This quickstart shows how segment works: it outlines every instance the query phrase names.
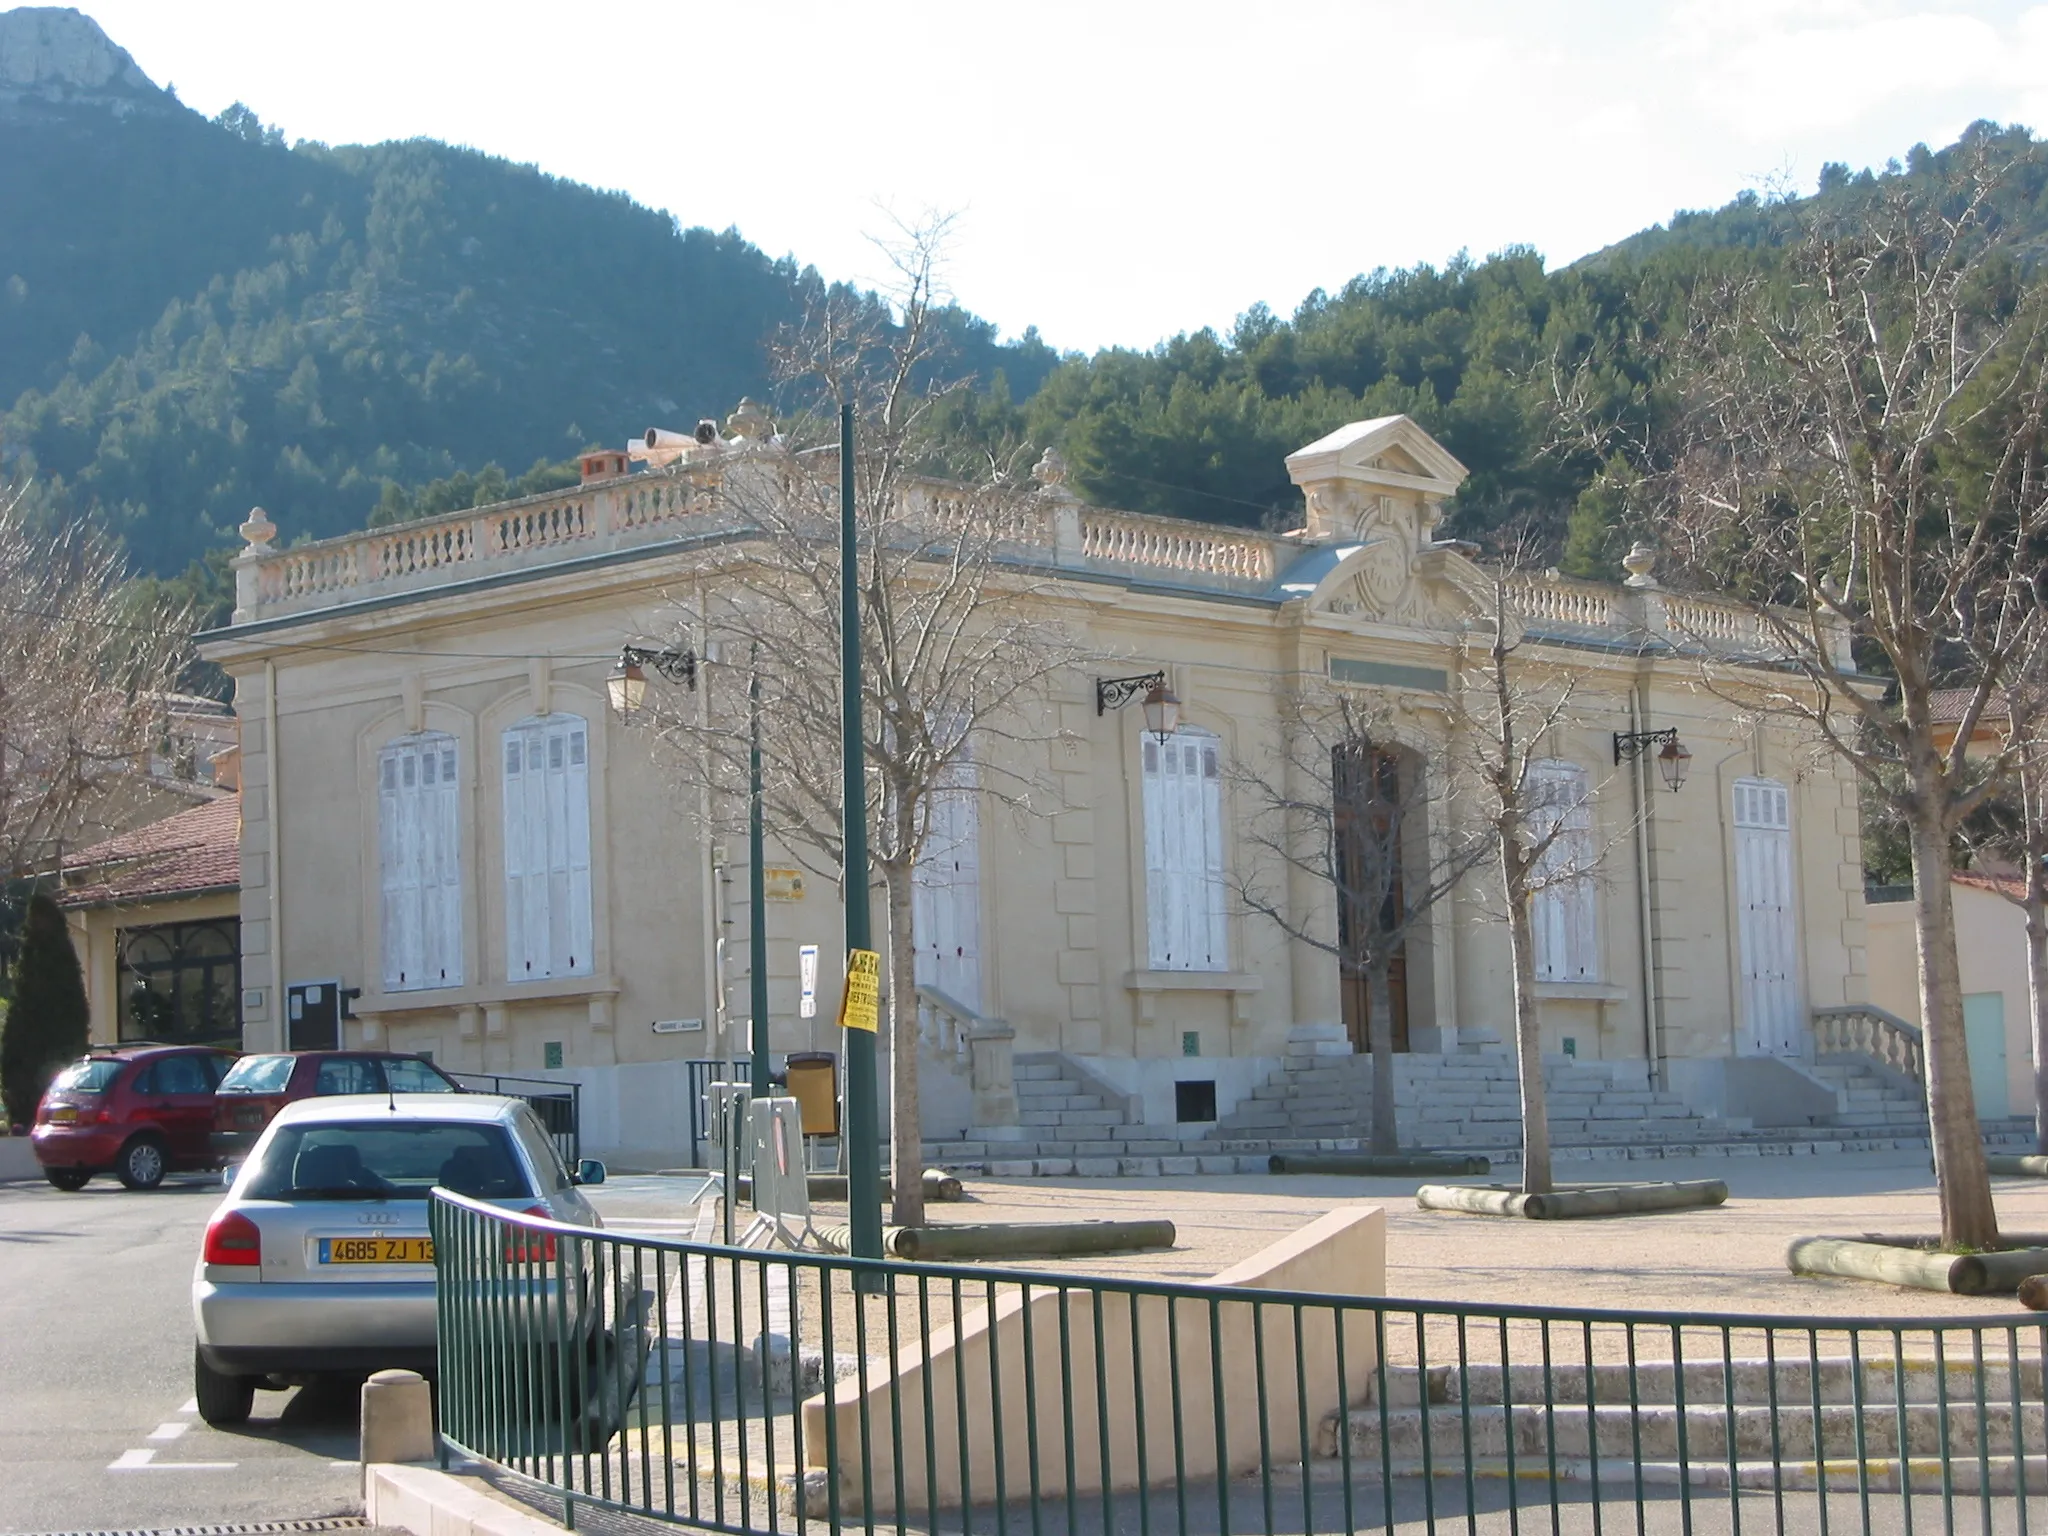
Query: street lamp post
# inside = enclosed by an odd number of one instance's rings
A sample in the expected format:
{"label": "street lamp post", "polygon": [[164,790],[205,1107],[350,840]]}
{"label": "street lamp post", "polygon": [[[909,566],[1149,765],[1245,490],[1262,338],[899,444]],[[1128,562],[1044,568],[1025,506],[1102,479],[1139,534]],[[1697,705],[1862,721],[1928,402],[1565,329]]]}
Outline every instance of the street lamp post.
{"label": "street lamp post", "polygon": [[[843,874],[846,947],[850,964],[852,951],[871,949],[861,673],[858,548],[855,517],[855,424],[852,404],[842,404],[840,414],[841,604],[843,805]],[[850,1248],[853,1257],[881,1259],[882,1243],[876,1038],[872,1030],[850,1028],[843,1031],[846,1060],[844,1132],[849,1204]]]}
{"label": "street lamp post", "polygon": [[757,1101],[770,1097],[768,995],[760,695],[757,641],[750,654],[749,711],[750,741],[749,773],[750,951],[750,1097]]}

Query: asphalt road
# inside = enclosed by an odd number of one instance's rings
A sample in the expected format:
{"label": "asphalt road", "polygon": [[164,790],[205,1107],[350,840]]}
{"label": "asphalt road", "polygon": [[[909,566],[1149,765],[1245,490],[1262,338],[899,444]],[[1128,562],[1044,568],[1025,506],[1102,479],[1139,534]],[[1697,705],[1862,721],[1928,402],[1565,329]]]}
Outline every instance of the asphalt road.
{"label": "asphalt road", "polygon": [[[203,1228],[220,1195],[217,1177],[171,1178],[156,1192],[130,1193],[108,1178],[68,1195],[41,1183],[0,1183],[0,1533],[155,1530],[178,1525],[305,1519],[360,1512],[356,1384],[328,1382],[284,1393],[258,1392],[253,1418],[237,1431],[212,1430],[199,1420],[192,1401],[190,1279]],[[697,1184],[683,1179],[630,1178],[590,1191],[609,1224],[647,1235],[686,1235]]]}

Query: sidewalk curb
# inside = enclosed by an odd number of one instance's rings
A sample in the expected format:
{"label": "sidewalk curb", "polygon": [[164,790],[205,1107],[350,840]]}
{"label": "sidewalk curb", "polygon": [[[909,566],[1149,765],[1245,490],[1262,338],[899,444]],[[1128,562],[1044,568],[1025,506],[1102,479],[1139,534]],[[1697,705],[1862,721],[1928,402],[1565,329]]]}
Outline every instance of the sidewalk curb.
{"label": "sidewalk curb", "polygon": [[374,1464],[364,1469],[364,1499],[367,1519],[374,1525],[399,1527],[420,1536],[561,1536],[563,1527],[481,1491],[469,1481],[426,1465]]}

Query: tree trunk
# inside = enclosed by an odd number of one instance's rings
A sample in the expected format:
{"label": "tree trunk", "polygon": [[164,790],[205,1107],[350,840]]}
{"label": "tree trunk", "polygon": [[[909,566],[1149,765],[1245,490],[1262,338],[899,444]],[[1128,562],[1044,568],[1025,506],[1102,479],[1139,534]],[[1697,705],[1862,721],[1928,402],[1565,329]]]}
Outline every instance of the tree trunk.
{"label": "tree trunk", "polygon": [[2038,1153],[2048,1156],[2048,896],[2037,873],[2029,872],[2025,909],[2029,995],[2033,1026],[2032,1037],[2034,1089]]}
{"label": "tree trunk", "polygon": [[1522,893],[1524,875],[1512,868],[1506,855],[1509,844],[1504,841],[1503,874],[1507,900],[1509,935],[1514,987],[1515,1039],[1524,1149],[1522,1185],[1523,1194],[1547,1194],[1553,1191],[1553,1173],[1548,1130],[1540,1024],[1533,963],[1533,937],[1527,900]]}
{"label": "tree trunk", "polygon": [[1373,1063],[1370,1150],[1376,1154],[1393,1154],[1400,1150],[1395,1106],[1394,1055],[1392,1039],[1392,997],[1388,973],[1388,957],[1381,957],[1366,968],[1369,1041]]}
{"label": "tree trunk", "polygon": [[892,1174],[891,1179],[891,1224],[904,1228],[924,1225],[921,1107],[919,1093],[919,1012],[915,979],[915,939],[913,931],[914,868],[891,864],[883,867],[889,911],[889,946]]}
{"label": "tree trunk", "polygon": [[1946,827],[1924,810],[1915,812],[1910,827],[1919,990],[1924,1034],[1928,1105],[1944,1247],[1992,1248],[1998,1244],[1998,1229],[1970,1076],[1952,903],[1951,862]]}

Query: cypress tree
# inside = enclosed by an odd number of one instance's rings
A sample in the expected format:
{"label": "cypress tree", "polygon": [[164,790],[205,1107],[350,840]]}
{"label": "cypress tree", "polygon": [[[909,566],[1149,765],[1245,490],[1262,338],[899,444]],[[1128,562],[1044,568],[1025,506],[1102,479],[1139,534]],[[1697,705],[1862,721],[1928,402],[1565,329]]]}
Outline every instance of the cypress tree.
{"label": "cypress tree", "polygon": [[57,1070],[86,1051],[89,1034],[89,1013],[82,971],[62,913],[50,895],[39,893],[30,898],[14,979],[14,996],[0,1040],[0,1088],[9,1118],[18,1126],[31,1122],[40,1096]]}

